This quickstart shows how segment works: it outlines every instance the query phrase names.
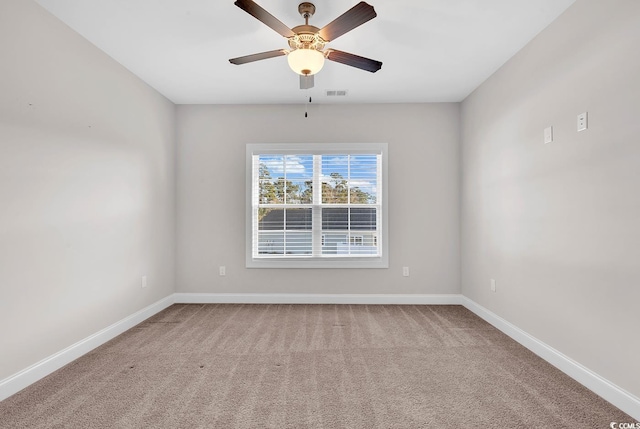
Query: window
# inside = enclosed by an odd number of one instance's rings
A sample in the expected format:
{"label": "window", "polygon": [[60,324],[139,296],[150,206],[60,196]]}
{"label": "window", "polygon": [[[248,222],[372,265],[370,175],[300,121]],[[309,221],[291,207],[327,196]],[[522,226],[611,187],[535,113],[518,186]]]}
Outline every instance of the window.
{"label": "window", "polygon": [[248,144],[247,149],[247,267],[266,268],[388,268],[387,241],[386,177],[386,144]]}

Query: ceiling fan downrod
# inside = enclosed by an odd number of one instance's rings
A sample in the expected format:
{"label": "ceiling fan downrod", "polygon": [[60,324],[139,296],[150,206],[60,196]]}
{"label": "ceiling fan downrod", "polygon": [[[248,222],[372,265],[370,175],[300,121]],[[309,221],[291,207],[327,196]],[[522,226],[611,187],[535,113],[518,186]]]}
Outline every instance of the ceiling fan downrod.
{"label": "ceiling fan downrod", "polygon": [[307,2],[303,2],[298,5],[298,10],[301,15],[305,20],[305,25],[309,25],[309,18],[313,16],[316,10],[315,6],[313,3]]}

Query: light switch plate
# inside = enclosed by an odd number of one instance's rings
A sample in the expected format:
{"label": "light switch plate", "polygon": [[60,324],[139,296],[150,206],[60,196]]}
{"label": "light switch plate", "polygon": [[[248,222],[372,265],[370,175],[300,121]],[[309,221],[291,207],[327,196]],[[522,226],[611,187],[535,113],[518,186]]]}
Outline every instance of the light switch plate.
{"label": "light switch plate", "polygon": [[550,127],[545,128],[544,133],[544,143],[547,144],[553,142],[553,127],[550,126]]}

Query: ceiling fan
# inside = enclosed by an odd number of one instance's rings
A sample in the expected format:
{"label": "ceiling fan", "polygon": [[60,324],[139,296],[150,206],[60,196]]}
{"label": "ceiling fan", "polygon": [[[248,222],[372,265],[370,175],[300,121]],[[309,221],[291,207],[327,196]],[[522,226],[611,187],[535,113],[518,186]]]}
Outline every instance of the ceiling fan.
{"label": "ceiling fan", "polygon": [[305,24],[297,26],[291,29],[284,24],[252,0],[237,0],[234,4],[283,36],[288,39],[289,50],[281,49],[234,58],[229,60],[232,64],[239,65],[252,62],[286,55],[291,69],[300,75],[300,89],[306,89],[314,87],[314,75],[323,67],[325,59],[357,68],[374,73],[382,68],[382,62],[329,48],[325,50],[325,45],[346,33],[378,16],[373,7],[365,2],[359,3],[321,29],[309,24],[309,19],[316,11],[314,4],[307,2],[300,3],[298,7],[299,12],[305,20]]}

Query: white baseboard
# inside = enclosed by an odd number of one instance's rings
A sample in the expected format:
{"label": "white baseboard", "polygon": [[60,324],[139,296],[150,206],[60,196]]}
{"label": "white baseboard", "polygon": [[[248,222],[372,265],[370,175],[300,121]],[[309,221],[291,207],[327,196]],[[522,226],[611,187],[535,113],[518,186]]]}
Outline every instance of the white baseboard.
{"label": "white baseboard", "polygon": [[507,335],[580,383],[640,422],[640,398],[637,397],[612,383],[553,348],[466,297],[462,296],[461,301],[462,305]]}
{"label": "white baseboard", "polygon": [[255,294],[249,293],[241,294],[175,293],[174,298],[174,303],[189,304],[230,303],[243,304],[373,304],[418,305],[461,305],[462,296],[457,294],[430,295],[406,294]]}
{"label": "white baseboard", "polygon": [[96,333],[33,365],[5,379],[0,381],[0,401],[5,399],[124,332],[175,303],[180,304],[228,303],[251,304],[369,304],[424,305],[462,305],[510,337],[640,422],[640,399],[617,386],[490,311],[471,300],[459,294],[428,295],[400,294],[217,294],[195,293],[175,293]]}
{"label": "white baseboard", "polygon": [[88,337],[3,380],[0,380],[0,401],[5,399],[62,367],[110,340],[168,307],[174,303],[174,296],[171,295],[163,299]]}

